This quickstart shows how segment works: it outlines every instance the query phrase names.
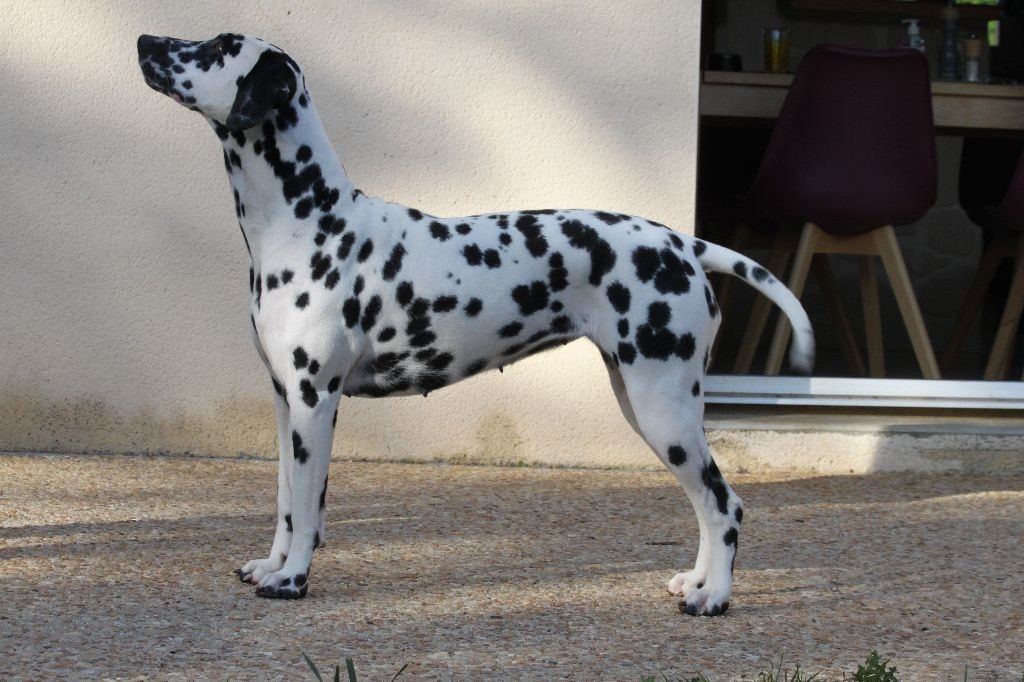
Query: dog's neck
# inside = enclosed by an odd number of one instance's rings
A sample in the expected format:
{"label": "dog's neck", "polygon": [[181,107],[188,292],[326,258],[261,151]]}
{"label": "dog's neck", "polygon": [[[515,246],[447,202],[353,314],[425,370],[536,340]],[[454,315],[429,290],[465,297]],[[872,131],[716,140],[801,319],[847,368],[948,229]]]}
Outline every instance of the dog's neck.
{"label": "dog's neck", "polygon": [[300,106],[297,97],[289,111],[294,111],[295,117],[284,118],[275,111],[259,126],[240,132],[231,132],[216,122],[211,123],[223,145],[225,164],[234,196],[236,213],[252,258],[257,266],[265,250],[285,239],[292,239],[315,232],[318,221],[326,211],[343,218],[349,212],[358,194],[335,153],[317,112],[305,93],[306,106]]}

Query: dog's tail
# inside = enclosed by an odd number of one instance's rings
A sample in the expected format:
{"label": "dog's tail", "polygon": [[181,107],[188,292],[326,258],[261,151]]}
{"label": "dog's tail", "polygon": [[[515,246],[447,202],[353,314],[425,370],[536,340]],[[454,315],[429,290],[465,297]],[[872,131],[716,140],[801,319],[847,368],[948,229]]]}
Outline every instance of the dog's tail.
{"label": "dog's tail", "polygon": [[803,373],[810,373],[814,360],[815,348],[813,331],[808,317],[798,298],[782,283],[755,261],[724,247],[700,240],[695,240],[695,252],[704,270],[724,273],[741,278],[780,307],[789,320],[793,329],[792,340],[789,355],[789,363],[792,368]]}

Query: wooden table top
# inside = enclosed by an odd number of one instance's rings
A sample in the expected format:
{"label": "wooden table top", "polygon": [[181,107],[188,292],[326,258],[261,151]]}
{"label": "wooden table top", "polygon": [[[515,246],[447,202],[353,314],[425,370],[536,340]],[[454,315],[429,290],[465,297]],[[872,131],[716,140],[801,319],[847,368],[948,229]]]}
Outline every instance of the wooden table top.
{"label": "wooden table top", "polygon": [[[983,130],[1024,132],[1024,85],[1011,85],[934,81],[931,83],[935,126],[944,132]],[[792,74],[776,74],[749,72],[706,71],[703,75],[700,94],[700,112],[702,116],[747,119],[773,119],[777,117],[793,78]]]}

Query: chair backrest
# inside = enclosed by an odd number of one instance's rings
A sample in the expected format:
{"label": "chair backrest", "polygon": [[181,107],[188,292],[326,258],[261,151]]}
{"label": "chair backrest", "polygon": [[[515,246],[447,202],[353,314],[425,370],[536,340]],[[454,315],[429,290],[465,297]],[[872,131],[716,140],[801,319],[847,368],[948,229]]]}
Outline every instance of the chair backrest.
{"label": "chair backrest", "polygon": [[1006,194],[998,209],[998,221],[1003,228],[1019,231],[1024,231],[1024,154],[1022,154],[1018,161],[1014,175]]}
{"label": "chair backrest", "polygon": [[907,224],[920,218],[935,202],[937,179],[934,130],[928,63],[921,53],[910,49],[879,51],[823,45],[811,49],[799,64],[751,192],[752,205],[760,212],[777,220],[812,222],[831,234],[858,234],[889,224]]}

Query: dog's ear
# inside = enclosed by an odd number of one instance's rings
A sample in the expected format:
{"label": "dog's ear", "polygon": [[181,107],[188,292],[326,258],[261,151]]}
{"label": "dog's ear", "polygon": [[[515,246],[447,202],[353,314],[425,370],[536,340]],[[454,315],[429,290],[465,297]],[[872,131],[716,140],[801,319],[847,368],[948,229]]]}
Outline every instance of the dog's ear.
{"label": "dog's ear", "polygon": [[268,49],[262,54],[257,62],[247,75],[241,81],[231,110],[224,124],[231,131],[241,131],[257,125],[268,112],[288,102],[296,91],[297,83],[295,74],[288,64],[288,59],[284,54]]}

